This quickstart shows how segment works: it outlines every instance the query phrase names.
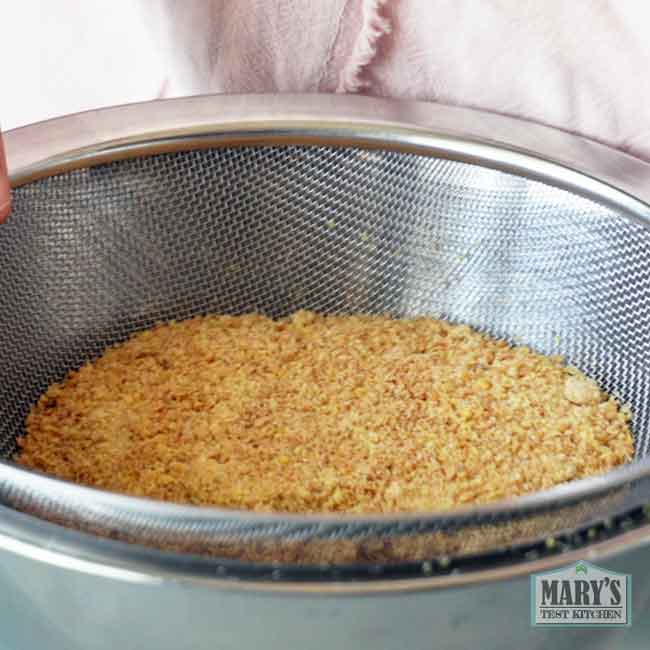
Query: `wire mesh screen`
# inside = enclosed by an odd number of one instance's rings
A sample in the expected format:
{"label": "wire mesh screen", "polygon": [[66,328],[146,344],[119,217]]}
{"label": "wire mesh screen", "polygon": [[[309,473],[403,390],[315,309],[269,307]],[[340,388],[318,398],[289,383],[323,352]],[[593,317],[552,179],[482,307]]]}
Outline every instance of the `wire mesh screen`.
{"label": "wire mesh screen", "polygon": [[[632,408],[638,460],[648,452],[650,339],[650,235],[645,228],[593,202],[544,184],[474,165],[411,154],[349,148],[280,146],[200,150],[132,159],[74,171],[31,183],[16,190],[14,215],[0,233],[0,455],[10,459],[29,408],[46,387],[114,343],[160,320],[179,319],[210,312],[235,314],[254,311],[277,317],[304,308],[326,313],[388,313],[398,316],[431,315],[465,323],[545,353],[562,354]],[[125,539],[149,542],[168,536],[171,544],[200,550],[224,531],[224,521],[214,517],[212,527],[199,520],[174,537],[174,519],[113,508],[92,508],[66,495],[41,495],[27,479],[22,487],[0,478],[2,500],[45,517],[56,509],[63,522],[88,522],[91,530],[122,531]],[[348,521],[328,527],[260,522],[255,535],[338,539],[371,535],[382,538],[395,527],[388,519],[374,528]],[[511,538],[530,537],[575,524],[575,517],[565,513],[532,528],[521,525]],[[601,501],[569,505],[584,521],[604,512]],[[252,526],[228,517],[228,535],[250,538]],[[423,521],[400,528],[401,534],[439,530],[441,524]],[[513,540],[496,536],[489,544],[502,544]],[[436,550],[420,545],[421,555]]]}

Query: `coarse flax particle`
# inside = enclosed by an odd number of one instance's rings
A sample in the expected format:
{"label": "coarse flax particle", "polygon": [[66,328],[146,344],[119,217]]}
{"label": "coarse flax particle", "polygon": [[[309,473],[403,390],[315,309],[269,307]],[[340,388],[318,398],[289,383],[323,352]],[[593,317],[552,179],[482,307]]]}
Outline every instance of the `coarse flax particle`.
{"label": "coarse flax particle", "polygon": [[207,316],[155,326],[114,347],[48,389],[29,413],[16,460],[22,464],[75,482],[124,493],[177,502],[261,511],[373,513],[446,509],[520,495],[603,472],[632,459],[634,451],[629,412],[576,369],[565,366],[561,357],[542,355],[475,332],[470,327],[428,318],[404,319],[365,315],[327,316],[302,310],[278,322],[260,315]]}

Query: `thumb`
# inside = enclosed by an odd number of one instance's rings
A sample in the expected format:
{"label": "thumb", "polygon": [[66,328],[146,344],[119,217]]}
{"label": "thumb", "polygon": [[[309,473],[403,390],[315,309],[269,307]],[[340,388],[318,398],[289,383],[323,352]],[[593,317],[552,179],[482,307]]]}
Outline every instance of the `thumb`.
{"label": "thumb", "polygon": [[11,206],[11,202],[9,182],[3,142],[1,132],[0,135],[0,224],[4,221],[9,214]]}

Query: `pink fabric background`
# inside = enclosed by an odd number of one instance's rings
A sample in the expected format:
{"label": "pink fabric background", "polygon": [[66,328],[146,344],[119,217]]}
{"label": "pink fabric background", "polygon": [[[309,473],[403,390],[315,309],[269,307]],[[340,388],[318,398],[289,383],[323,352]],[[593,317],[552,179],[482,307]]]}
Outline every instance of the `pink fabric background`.
{"label": "pink fabric background", "polygon": [[213,92],[360,92],[383,96],[428,100],[468,106],[522,117],[584,135],[650,160],[650,3],[645,0],[118,0],[108,3],[103,0],[25,0],[0,6],[0,60],[11,62],[2,69],[3,88],[0,92],[0,120],[4,129],[60,114],[101,106],[155,98]]}

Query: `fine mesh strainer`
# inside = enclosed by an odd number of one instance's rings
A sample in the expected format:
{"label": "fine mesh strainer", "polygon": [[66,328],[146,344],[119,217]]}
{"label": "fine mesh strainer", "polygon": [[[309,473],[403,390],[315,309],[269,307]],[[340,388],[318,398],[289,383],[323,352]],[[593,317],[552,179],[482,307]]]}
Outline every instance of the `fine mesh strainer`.
{"label": "fine mesh strainer", "polygon": [[[0,504],[75,529],[156,548],[252,561],[309,564],[384,563],[483,553],[579,529],[642,505],[649,496],[650,378],[650,213],[640,189],[650,176],[647,165],[599,146],[547,129],[469,111],[365,99],[310,97],[259,98],[233,97],[171,101],[111,109],[27,127],[6,135],[14,189],[14,215],[0,230],[0,470]],[[265,515],[165,504],[77,486],[19,468],[10,461],[27,411],[46,387],[112,344],[161,320],[180,319],[208,312],[235,313],[258,311],[277,318],[303,307],[325,313],[388,312],[396,316],[430,315],[466,324],[548,354],[562,354],[634,410],[635,462],[608,474],[506,502],[439,513],[358,517]]]}

